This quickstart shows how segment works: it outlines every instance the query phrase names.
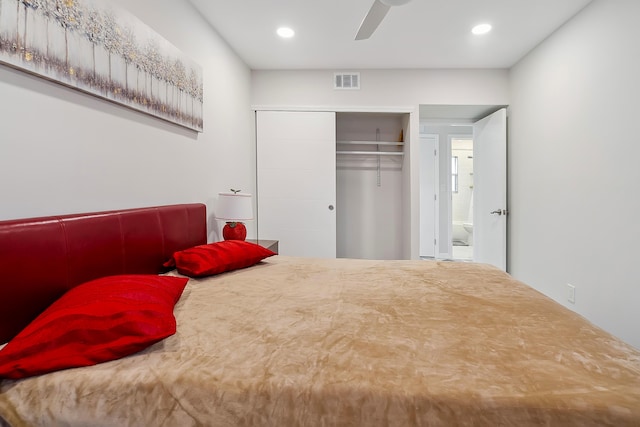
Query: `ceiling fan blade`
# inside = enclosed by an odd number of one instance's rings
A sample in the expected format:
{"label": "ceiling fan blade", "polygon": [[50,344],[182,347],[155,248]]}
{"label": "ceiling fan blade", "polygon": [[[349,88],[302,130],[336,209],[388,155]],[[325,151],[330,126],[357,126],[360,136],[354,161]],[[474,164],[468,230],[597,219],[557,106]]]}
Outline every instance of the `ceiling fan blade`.
{"label": "ceiling fan blade", "polygon": [[391,7],[384,4],[379,0],[375,0],[372,6],[362,22],[356,35],[354,40],[361,40],[368,39],[372,35],[388,12]]}

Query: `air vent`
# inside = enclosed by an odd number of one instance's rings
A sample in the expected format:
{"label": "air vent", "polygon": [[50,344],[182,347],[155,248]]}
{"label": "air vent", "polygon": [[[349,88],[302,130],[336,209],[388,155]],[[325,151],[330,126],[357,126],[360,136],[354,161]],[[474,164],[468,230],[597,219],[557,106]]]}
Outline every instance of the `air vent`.
{"label": "air vent", "polygon": [[356,90],[360,89],[360,73],[334,73],[334,89],[347,90]]}

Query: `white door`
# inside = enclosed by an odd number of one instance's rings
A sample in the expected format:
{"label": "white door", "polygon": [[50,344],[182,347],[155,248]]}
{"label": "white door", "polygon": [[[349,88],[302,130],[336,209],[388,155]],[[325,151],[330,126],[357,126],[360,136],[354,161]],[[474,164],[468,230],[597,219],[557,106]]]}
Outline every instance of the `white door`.
{"label": "white door", "polygon": [[435,224],[438,224],[438,212],[436,208],[436,191],[438,171],[438,161],[437,150],[439,135],[435,134],[426,135],[424,134],[420,136],[420,238],[419,244],[420,246],[420,257],[434,258],[436,253],[436,241],[437,237]]}
{"label": "white door", "polygon": [[491,264],[506,271],[507,195],[507,168],[506,145],[507,140],[506,121],[506,109],[501,109],[474,124],[474,204],[473,221],[474,261]]}
{"label": "white door", "polygon": [[334,112],[304,112],[258,111],[256,115],[257,145],[257,230],[259,239],[279,240],[279,255],[336,258],[336,147],[336,120]]}

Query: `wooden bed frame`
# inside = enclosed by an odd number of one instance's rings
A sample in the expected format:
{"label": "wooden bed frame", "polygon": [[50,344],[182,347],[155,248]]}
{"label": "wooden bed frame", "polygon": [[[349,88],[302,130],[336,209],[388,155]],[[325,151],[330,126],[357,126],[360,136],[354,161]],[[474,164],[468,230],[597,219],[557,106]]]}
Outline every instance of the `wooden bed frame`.
{"label": "wooden bed frame", "polygon": [[91,279],[116,274],[156,274],[162,272],[162,264],[176,251],[207,242],[206,206],[202,204],[182,204],[164,206],[4,221],[0,221],[0,264],[3,276],[0,286],[0,344],[8,341],[68,289]]}

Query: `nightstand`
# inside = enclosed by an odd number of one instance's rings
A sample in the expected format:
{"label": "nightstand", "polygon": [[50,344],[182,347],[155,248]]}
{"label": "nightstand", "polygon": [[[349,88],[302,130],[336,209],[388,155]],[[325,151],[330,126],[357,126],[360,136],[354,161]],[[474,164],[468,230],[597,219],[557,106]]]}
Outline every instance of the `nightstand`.
{"label": "nightstand", "polygon": [[278,245],[279,241],[277,240],[253,239],[246,239],[247,242],[249,242],[257,244],[278,254]]}

